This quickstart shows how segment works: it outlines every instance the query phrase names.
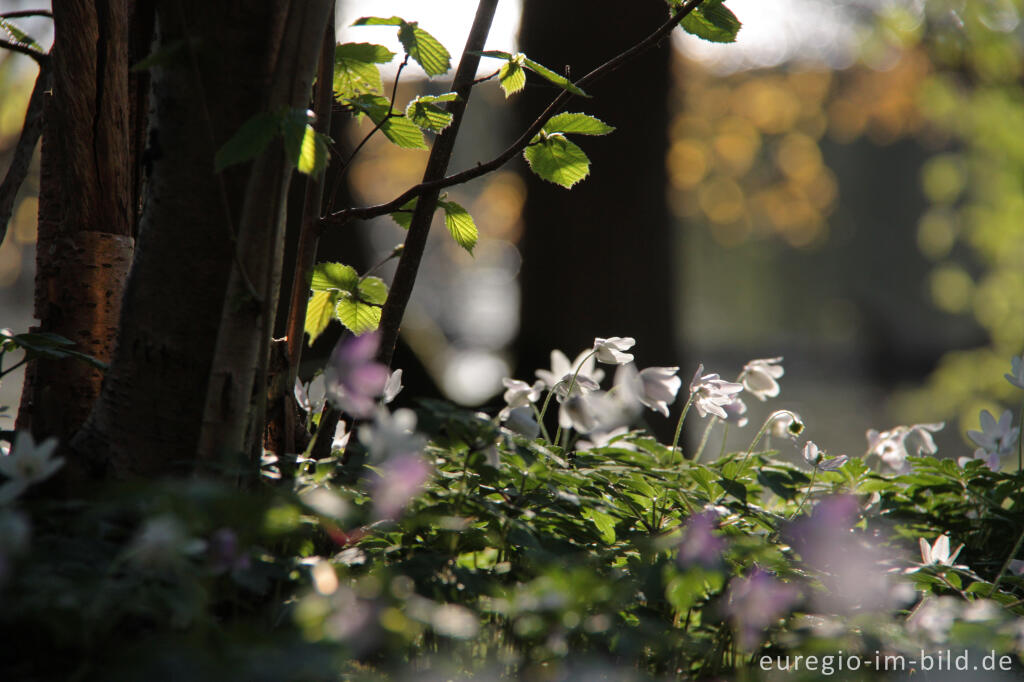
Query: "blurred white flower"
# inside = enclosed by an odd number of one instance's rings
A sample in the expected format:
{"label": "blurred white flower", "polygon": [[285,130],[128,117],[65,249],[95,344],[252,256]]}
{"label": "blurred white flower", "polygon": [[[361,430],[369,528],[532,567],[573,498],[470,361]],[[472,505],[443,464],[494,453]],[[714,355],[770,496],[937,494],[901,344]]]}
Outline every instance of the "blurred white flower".
{"label": "blurred white flower", "polygon": [[[950,553],[950,541],[948,535],[943,534],[931,545],[923,538],[919,538],[919,543],[922,560],[921,567],[931,565],[947,566],[965,569],[969,567],[953,563],[965,545],[959,544],[956,550]],[[911,572],[918,569],[912,569]]]}
{"label": "blurred white flower", "polygon": [[339,420],[335,430],[331,448],[332,451],[339,450],[344,451],[346,448],[351,436],[351,432],[347,430],[346,424],[343,420]]}
{"label": "blurred white flower", "polygon": [[498,415],[507,428],[514,432],[524,436],[531,440],[537,438],[540,432],[540,427],[534,415],[532,408],[524,406],[508,409],[510,408],[503,409]]}
{"label": "blurred white flower", "polygon": [[803,457],[812,467],[825,471],[834,471],[843,465],[848,459],[846,455],[841,455],[830,458],[826,458],[824,452],[819,450],[818,446],[812,441],[807,441],[802,451]]}
{"label": "blurred white flower", "polygon": [[907,456],[918,456],[936,454],[937,447],[931,434],[940,431],[944,426],[944,422],[930,424],[916,424],[909,427],[900,425],[886,432],[879,432],[870,428],[866,433],[868,444],[868,455],[874,454],[879,456],[886,464],[896,470],[904,470],[909,468],[906,462]]}
{"label": "blurred white flower", "polygon": [[735,401],[736,394],[743,390],[743,385],[722,380],[717,373],[702,375],[704,367],[700,364],[690,384],[690,392],[693,398],[693,403],[702,418],[712,414],[724,420],[728,415],[722,407]]}
{"label": "blurred white flower", "polygon": [[967,431],[967,437],[979,447],[974,454],[975,459],[984,459],[991,470],[998,470],[1001,457],[1013,452],[1017,444],[1020,428],[1012,426],[1013,416],[1010,410],[1005,410],[997,422],[991,413],[987,410],[983,410],[980,415],[981,431],[971,430]]}
{"label": "blurred white flower", "polygon": [[375,517],[381,519],[395,519],[412,499],[423,487],[431,475],[431,467],[419,453],[396,454],[378,467],[379,478],[371,483],[374,512]]}
{"label": "blurred white flower", "polygon": [[783,360],[782,356],[773,358],[756,359],[749,362],[745,365],[738,379],[746,390],[763,402],[769,397],[779,396],[780,388],[777,380],[783,376],[784,368],[779,364]]}
{"label": "blurred white flower", "polygon": [[593,351],[595,351],[597,361],[606,364],[624,364],[633,361],[634,355],[624,352],[635,345],[635,339],[631,337],[611,337],[606,339],[598,337],[594,340]]}
{"label": "blurred white flower", "polygon": [[54,458],[53,454],[57,448],[58,442],[56,438],[49,438],[38,444],[28,431],[19,431],[15,437],[13,449],[9,451],[5,448],[0,454],[0,472],[9,479],[0,488],[0,504],[6,503],[17,497],[27,488],[52,476],[64,463],[63,458]]}
{"label": "blurred white flower", "polygon": [[770,417],[772,420],[770,431],[771,436],[777,438],[784,438],[797,439],[804,430],[805,426],[799,415],[787,410],[783,410],[775,413]]}
{"label": "blurred white flower", "polygon": [[402,381],[403,369],[397,369],[390,374],[385,384],[383,392],[383,403],[390,404],[404,388]]}
{"label": "blurred white flower", "polygon": [[426,439],[415,432],[416,422],[416,414],[408,408],[397,409],[393,414],[382,408],[378,410],[374,423],[360,426],[358,434],[359,440],[369,451],[372,460],[380,461],[394,456],[419,453],[426,444]]}
{"label": "blurred white flower", "polygon": [[[596,367],[596,363],[591,350],[587,349],[581,352],[571,364],[566,355],[558,350],[553,350],[550,355],[551,370],[536,370],[535,375],[542,380],[548,389],[554,390],[556,385],[567,377],[571,377],[579,369],[577,380],[581,377],[588,379],[590,384],[598,385],[604,377],[604,371]],[[566,389],[569,381],[566,381]]]}
{"label": "blurred white flower", "polygon": [[178,519],[170,515],[163,515],[147,520],[137,534],[128,551],[128,556],[137,564],[147,569],[162,570],[176,567],[189,556],[202,552],[206,547],[206,543],[201,539],[190,537]]}
{"label": "blurred white flower", "polygon": [[507,389],[503,396],[507,406],[501,411],[504,413],[512,409],[526,407],[536,402],[539,398],[544,388],[544,382],[539,380],[532,385],[528,384],[524,381],[507,378],[503,378],[502,383]]}
{"label": "blurred white flower", "polygon": [[[637,400],[650,409],[659,412],[668,418],[669,414],[668,406],[674,402],[683,381],[677,376],[678,367],[649,367],[637,372],[634,365],[622,365],[619,371],[624,373],[624,381],[628,381],[636,396]],[[618,384],[619,377],[617,372],[616,380]]]}
{"label": "blurred white flower", "polygon": [[933,643],[944,643],[948,638],[949,632],[960,610],[960,604],[956,599],[946,596],[936,598],[930,597],[918,608],[913,611],[907,622],[908,630],[913,631],[920,631],[925,633]]}
{"label": "blurred white flower", "polygon": [[725,420],[727,423],[734,424],[742,428],[748,423],[748,418],[745,416],[748,410],[747,406],[742,399],[737,397],[733,402],[723,406],[727,416]]}
{"label": "blurred white flower", "polygon": [[[607,446],[612,444],[613,440],[630,432],[627,426],[622,426],[607,432],[596,432],[590,435],[588,439],[579,439],[574,446],[577,451],[583,451]],[[632,443],[620,440],[615,443],[615,447],[625,450],[637,451],[637,447]]]}
{"label": "blurred white flower", "polygon": [[630,425],[637,417],[641,409],[640,404],[630,382],[625,378],[625,373],[620,371],[616,376],[616,388],[610,392],[598,391],[570,396],[561,406],[559,412],[559,423],[562,428],[572,427],[580,434],[598,434],[607,433],[621,427]]}
{"label": "blurred white flower", "polygon": [[1016,387],[1024,389],[1024,358],[1016,356],[1011,359],[1011,373],[1003,375],[1009,382]]}
{"label": "blurred white flower", "polygon": [[373,415],[377,400],[383,394],[389,378],[388,368],[375,360],[380,342],[379,332],[372,332],[361,336],[343,336],[334,347],[324,372],[326,394],[330,401],[341,410],[357,418],[367,418]]}

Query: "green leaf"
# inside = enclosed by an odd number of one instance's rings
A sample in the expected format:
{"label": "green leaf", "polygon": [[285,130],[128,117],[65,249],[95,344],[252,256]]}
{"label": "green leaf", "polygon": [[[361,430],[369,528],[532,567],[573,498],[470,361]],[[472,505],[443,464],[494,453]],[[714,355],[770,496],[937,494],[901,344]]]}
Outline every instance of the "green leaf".
{"label": "green leaf", "polygon": [[305,109],[291,108],[286,111],[280,120],[280,128],[283,138],[283,143],[286,156],[291,163],[297,165],[302,152],[302,147],[308,124],[308,117]]}
{"label": "green leaf", "polygon": [[380,125],[381,132],[391,141],[400,147],[411,149],[428,149],[422,131],[406,117],[400,114],[389,116],[390,104],[386,98],[378,95],[364,94],[345,100],[359,112],[366,114],[375,124]]}
{"label": "green leaf", "polygon": [[404,204],[400,209],[389,214],[392,219],[400,226],[405,229],[409,229],[418,198],[413,198]]}
{"label": "green leaf", "polygon": [[390,62],[395,54],[383,46],[369,43],[345,43],[336,46],[333,88],[336,98],[345,98],[367,93],[377,93],[383,88],[379,69],[376,65]]}
{"label": "green leaf", "polygon": [[682,20],[680,25],[685,31],[710,42],[727,43],[735,42],[738,33],[741,27],[741,23],[735,15],[719,0],[713,0],[698,7]]}
{"label": "green leaf", "polygon": [[337,319],[357,336],[378,329],[381,315],[381,308],[352,298],[344,298],[338,301],[335,312]]}
{"label": "green leaf", "polygon": [[566,78],[542,65],[524,56],[523,59],[523,65],[527,68],[533,71],[550,82],[576,95],[584,97],[590,97],[589,95]]}
{"label": "green leaf", "polygon": [[316,264],[313,269],[310,286],[313,291],[323,291],[340,290],[352,294],[357,291],[359,284],[359,276],[355,269],[350,266],[339,263],[326,262]]}
{"label": "green leaf", "polygon": [[399,30],[399,39],[406,51],[423,69],[430,76],[444,75],[451,69],[450,54],[446,48],[429,33],[418,27],[416,22],[407,23],[403,22]]}
{"label": "green leaf", "polygon": [[507,52],[496,50],[490,50],[488,51],[471,52],[470,54],[492,58],[498,58],[506,60],[510,60],[513,59],[513,55]]}
{"label": "green leaf", "polygon": [[215,172],[219,172],[229,166],[248,161],[258,156],[281,130],[282,119],[281,115],[267,112],[263,112],[255,115],[247,120],[238,130],[216,153],[214,159]]}
{"label": "green leaf", "polygon": [[401,17],[393,16],[389,18],[373,17],[363,17],[353,22],[352,26],[370,26],[379,25],[400,26],[405,23]]}
{"label": "green leaf", "polygon": [[509,61],[500,68],[499,75],[499,82],[501,87],[505,94],[506,99],[511,95],[518,92],[524,88],[526,83],[526,78],[525,71],[520,63],[516,61]]}
{"label": "green leaf", "polygon": [[478,230],[471,216],[465,208],[453,201],[438,201],[438,206],[445,211],[445,224],[452,236],[459,245],[471,254],[478,239]]}
{"label": "green leaf", "polygon": [[454,101],[459,98],[455,92],[434,96],[428,95],[415,97],[407,106],[405,116],[421,129],[428,130],[432,132],[439,133],[449,126],[453,118],[452,114],[438,106],[436,102],[447,102]]}
{"label": "green leaf", "polygon": [[554,116],[545,123],[543,130],[549,134],[557,132],[599,136],[611,133],[615,128],[606,124],[595,117],[581,113],[563,113]]}
{"label": "green leaf", "polygon": [[589,160],[585,153],[575,144],[557,132],[553,135],[526,147],[523,154],[532,171],[541,178],[566,188],[570,188],[589,174]]}
{"label": "green leaf", "polygon": [[319,179],[326,168],[329,156],[329,147],[330,137],[317,132],[307,124],[302,142],[301,151],[296,167],[299,172]]}
{"label": "green leaf", "polygon": [[309,343],[310,347],[318,337],[326,328],[333,317],[339,294],[334,291],[323,291],[314,291],[307,304],[305,331],[309,337]]}
{"label": "green leaf", "polygon": [[582,510],[583,516],[592,521],[599,531],[605,543],[610,544],[614,543],[616,538],[615,527],[617,519],[613,516],[597,510],[591,507],[584,507]]}
{"label": "green leaf", "polygon": [[0,29],[7,33],[16,44],[33,50],[42,54],[46,52],[39,43],[29,35],[23,31],[8,19],[0,17]]}
{"label": "green leaf", "polygon": [[358,290],[360,298],[365,302],[380,305],[384,304],[388,295],[388,288],[382,279],[374,276],[365,276],[360,281],[358,285]]}

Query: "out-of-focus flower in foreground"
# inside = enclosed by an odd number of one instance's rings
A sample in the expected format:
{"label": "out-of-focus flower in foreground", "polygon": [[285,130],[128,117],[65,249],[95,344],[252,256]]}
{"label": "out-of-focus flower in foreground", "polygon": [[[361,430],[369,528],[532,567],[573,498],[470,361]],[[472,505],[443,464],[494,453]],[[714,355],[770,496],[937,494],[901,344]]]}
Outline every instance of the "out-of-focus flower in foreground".
{"label": "out-of-focus flower in foreground", "polygon": [[678,563],[685,567],[694,564],[713,569],[718,567],[721,563],[725,542],[722,538],[715,535],[713,531],[718,527],[718,514],[709,510],[692,516],[688,521],[685,528],[684,534],[679,546]]}
{"label": "out-of-focus flower in foreground", "polygon": [[398,409],[393,414],[382,408],[378,410],[374,423],[360,426],[358,435],[360,442],[369,450],[371,461],[378,462],[394,456],[409,454],[417,454],[423,450],[427,440],[415,431],[417,419],[413,411],[406,408]]}
{"label": "out-of-focus flower in foreground", "polygon": [[799,599],[799,591],[795,586],[782,582],[762,569],[756,568],[747,578],[735,578],[730,582],[727,609],[737,631],[739,643],[742,648],[749,651],[756,647],[763,639],[766,630],[788,612]]}
{"label": "out-of-focus flower in foreground", "polygon": [[5,448],[0,454],[0,473],[9,479],[0,487],[0,505],[7,503],[19,496],[25,489],[50,477],[63,465],[64,460],[53,456],[58,444],[57,438],[48,438],[37,445],[28,431],[19,431],[15,437],[13,449],[9,451]]}
{"label": "out-of-focus flower in foreground", "polygon": [[1013,385],[1024,390],[1024,357],[1016,356],[1011,359],[1011,373],[1005,374],[1005,378]]}
{"label": "out-of-focus flower in foreground", "polygon": [[326,395],[339,409],[357,418],[363,419],[372,416],[376,408],[377,399],[384,394],[389,377],[388,368],[375,360],[381,339],[377,331],[359,336],[342,337],[334,347],[324,373]]}
{"label": "out-of-focus flower in foreground", "polygon": [[944,422],[930,424],[917,424],[910,426],[898,426],[888,431],[882,432],[872,429],[865,432],[868,443],[868,455],[874,454],[879,456],[885,464],[898,471],[907,469],[906,457],[911,456],[931,455],[937,453],[937,447],[931,434],[940,431],[944,426]]}
{"label": "out-of-focus flower in foreground", "polygon": [[973,430],[967,431],[967,437],[979,447],[974,453],[974,459],[983,459],[989,468],[996,472],[1000,467],[1000,461],[1002,457],[1013,452],[1017,445],[1021,427],[1012,426],[1013,416],[1010,410],[1004,410],[997,422],[993,415],[987,410],[983,410],[980,415],[981,431]]}

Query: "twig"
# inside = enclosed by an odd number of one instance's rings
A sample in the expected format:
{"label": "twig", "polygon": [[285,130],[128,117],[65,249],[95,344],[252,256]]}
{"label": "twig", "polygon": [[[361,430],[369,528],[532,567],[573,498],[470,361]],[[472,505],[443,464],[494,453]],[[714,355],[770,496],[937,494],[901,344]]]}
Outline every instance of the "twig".
{"label": "twig", "polygon": [[[458,173],[435,180],[425,180],[387,203],[366,207],[355,207],[342,210],[326,216],[321,224],[323,229],[330,225],[341,225],[355,219],[369,219],[393,212],[411,199],[455,185],[461,184],[494,171],[525,149],[550,118],[575,96],[564,89],[520,137],[494,159]],[[574,83],[579,87],[591,84],[654,47],[664,38],[692,11],[702,4],[703,0],[688,0],[671,18],[642,41],[596,68]]]}
{"label": "twig", "polygon": [[4,48],[8,50],[28,56],[34,60],[42,67],[50,62],[50,55],[31,48],[27,46],[1,39],[0,40],[0,48]]}
{"label": "twig", "polygon": [[40,10],[19,10],[0,13],[0,18],[7,19],[11,19],[31,17],[44,17],[52,19],[53,15],[51,11],[39,9]]}
{"label": "twig", "polygon": [[40,70],[29,101],[22,130],[15,148],[9,169],[0,187],[0,245],[4,241],[10,219],[13,213],[15,199],[27,175],[34,151],[42,131],[43,113],[45,94],[50,88],[51,80],[49,62],[40,64]]}

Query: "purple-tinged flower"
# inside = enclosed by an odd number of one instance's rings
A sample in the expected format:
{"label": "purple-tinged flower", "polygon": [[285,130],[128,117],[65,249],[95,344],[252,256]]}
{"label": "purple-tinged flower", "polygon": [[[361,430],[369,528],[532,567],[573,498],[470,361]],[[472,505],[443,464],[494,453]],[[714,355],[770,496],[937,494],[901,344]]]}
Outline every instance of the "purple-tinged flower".
{"label": "purple-tinged flower", "polygon": [[741,648],[749,651],[755,648],[762,640],[766,629],[775,623],[791,609],[799,599],[799,590],[794,586],[781,581],[760,568],[756,568],[747,578],[735,578],[730,581],[727,610],[733,621]]}
{"label": "purple-tinged flower", "polygon": [[376,408],[377,399],[384,394],[389,375],[387,367],[375,360],[380,342],[379,333],[373,332],[359,336],[344,337],[339,340],[332,352],[325,371],[325,388],[327,396],[339,409],[357,418],[363,419],[372,416]]}
{"label": "purple-tinged flower", "polygon": [[716,568],[721,565],[723,551],[725,547],[725,542],[722,538],[715,535],[713,531],[718,528],[718,514],[713,511],[706,511],[691,516],[686,525],[683,537],[679,545],[678,562],[683,567],[695,564],[711,569]]}
{"label": "purple-tinged flower", "polygon": [[780,364],[784,358],[776,356],[775,358],[757,359],[751,361],[745,365],[738,379],[743,385],[746,390],[763,402],[769,397],[779,396],[780,388],[777,380],[784,375],[784,369]]}
{"label": "purple-tinged flower", "polygon": [[416,415],[411,409],[403,408],[391,413],[380,407],[373,423],[360,426],[358,436],[361,443],[367,447],[372,461],[379,462],[398,455],[418,454],[426,444],[426,439],[415,432],[416,422]]}
{"label": "purple-tinged flower", "polygon": [[737,397],[734,401],[723,406],[727,416],[725,421],[730,424],[734,424],[741,428],[745,426],[750,420],[745,416],[748,410],[747,406],[741,398]]}
{"label": "purple-tinged flower", "polygon": [[606,339],[598,337],[594,340],[593,351],[595,352],[597,361],[606,364],[615,364],[622,365],[633,361],[634,355],[624,352],[635,345],[636,341],[631,337],[611,337]]}
{"label": "purple-tinged flower", "polygon": [[737,394],[743,390],[742,384],[722,380],[717,373],[702,375],[704,367],[700,364],[690,384],[690,392],[693,397],[693,403],[702,418],[712,414],[724,420],[728,416],[723,407],[733,402]]}
{"label": "purple-tinged flower", "polygon": [[591,350],[583,350],[571,363],[566,355],[558,350],[553,350],[550,355],[551,370],[536,370],[535,375],[541,379],[549,390],[554,390],[557,384],[564,382],[564,392],[568,389],[569,380],[578,370],[577,381],[583,376],[587,385],[593,385],[593,391],[599,387],[599,383],[604,377],[604,371],[596,367],[596,363]]}
{"label": "purple-tinged flower", "polygon": [[669,416],[668,406],[674,402],[683,381],[676,375],[679,367],[648,367],[638,372],[634,366],[630,364],[621,366],[616,375],[616,384],[628,383],[639,402],[650,409],[662,413],[665,417]]}
{"label": "purple-tinged flower", "polygon": [[984,459],[989,468],[996,472],[1000,467],[1000,459],[1005,455],[1012,453],[1016,447],[1021,428],[1012,426],[1013,416],[1010,410],[1005,410],[997,422],[991,413],[987,410],[983,410],[980,415],[981,431],[969,430],[966,436],[979,447],[974,454],[974,459]]}
{"label": "purple-tinged flower", "polygon": [[216,574],[244,570],[250,566],[249,554],[240,549],[237,535],[231,528],[220,528],[212,534],[207,543],[207,555],[212,572]]}
{"label": "purple-tinged flower", "polygon": [[820,451],[817,445],[812,441],[807,441],[802,452],[803,457],[812,467],[825,471],[834,471],[843,465],[849,459],[844,454],[826,459],[824,451]]}
{"label": "purple-tinged flower", "polygon": [[1011,373],[1003,375],[1013,386],[1024,389],[1024,358],[1017,356],[1011,359]]}
{"label": "purple-tinged flower", "polygon": [[909,427],[905,426],[898,426],[888,431],[881,432],[871,429],[866,432],[868,443],[868,455],[874,454],[879,456],[885,464],[898,471],[903,471],[909,468],[906,462],[907,456],[918,456],[936,454],[937,447],[931,434],[940,431],[944,426],[944,422],[930,424],[916,424]]}
{"label": "purple-tinged flower", "polygon": [[770,416],[771,422],[770,433],[772,437],[781,438],[788,438],[795,441],[804,431],[805,425],[799,415],[793,412],[786,410],[781,410],[774,413]]}
{"label": "purple-tinged flower", "polygon": [[395,519],[422,489],[430,477],[432,468],[420,454],[404,454],[391,457],[378,467],[379,478],[371,484],[374,510],[374,516],[379,519]]}

